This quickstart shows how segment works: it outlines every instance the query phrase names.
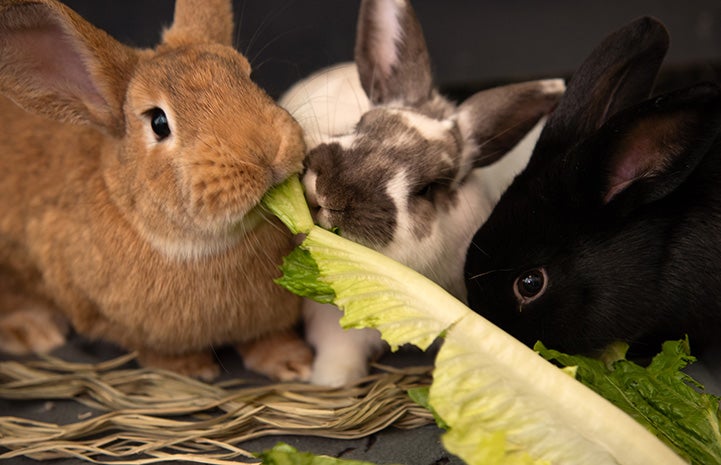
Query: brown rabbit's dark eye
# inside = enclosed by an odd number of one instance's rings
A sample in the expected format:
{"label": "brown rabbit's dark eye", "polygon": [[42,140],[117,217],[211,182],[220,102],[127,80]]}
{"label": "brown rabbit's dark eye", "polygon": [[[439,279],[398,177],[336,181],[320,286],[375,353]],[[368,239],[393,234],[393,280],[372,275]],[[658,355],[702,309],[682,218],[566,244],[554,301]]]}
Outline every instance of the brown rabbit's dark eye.
{"label": "brown rabbit's dark eye", "polygon": [[159,142],[166,139],[171,133],[167,117],[165,113],[162,109],[156,107],[152,109],[148,112],[149,118],[150,116],[151,127],[156,136]]}
{"label": "brown rabbit's dark eye", "polygon": [[529,270],[518,276],[514,283],[514,293],[521,304],[522,303],[528,303],[538,298],[544,293],[548,283],[548,277],[545,269],[541,267]]}

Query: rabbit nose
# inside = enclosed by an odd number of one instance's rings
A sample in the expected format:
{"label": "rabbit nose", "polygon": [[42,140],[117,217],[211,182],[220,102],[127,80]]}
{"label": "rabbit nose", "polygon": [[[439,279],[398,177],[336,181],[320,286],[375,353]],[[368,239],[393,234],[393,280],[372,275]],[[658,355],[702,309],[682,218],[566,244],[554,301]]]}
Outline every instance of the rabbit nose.
{"label": "rabbit nose", "polygon": [[319,203],[316,196],[311,192],[306,192],[306,200],[310,209],[315,209],[319,208]]}
{"label": "rabbit nose", "polygon": [[339,171],[340,157],[342,150],[339,144],[335,143],[324,143],[315,147],[308,153],[304,162],[304,166],[308,172],[314,172],[317,177],[323,177]]}
{"label": "rabbit nose", "polygon": [[320,207],[316,192],[316,186],[315,186],[317,175],[312,170],[308,170],[303,176],[302,181],[305,193],[305,197],[314,222],[317,222],[317,218]]}
{"label": "rabbit nose", "polygon": [[281,134],[276,153],[271,167],[274,183],[280,183],[293,173],[298,173],[302,170],[303,162],[306,152],[301,126],[286,113],[280,113],[281,117],[275,122],[280,134]]}
{"label": "rabbit nose", "polygon": [[321,208],[319,204],[315,195],[311,193],[306,193],[306,199],[311,215],[311,216],[315,223],[317,223],[319,212]]}

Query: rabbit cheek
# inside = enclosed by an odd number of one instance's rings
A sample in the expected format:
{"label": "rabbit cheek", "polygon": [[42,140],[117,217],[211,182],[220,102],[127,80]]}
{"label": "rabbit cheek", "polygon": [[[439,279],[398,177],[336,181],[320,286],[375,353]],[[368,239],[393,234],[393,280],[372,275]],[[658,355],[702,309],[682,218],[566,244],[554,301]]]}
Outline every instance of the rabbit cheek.
{"label": "rabbit cheek", "polygon": [[257,203],[269,184],[268,173],[255,165],[237,160],[219,147],[218,149],[195,157],[188,168],[183,167],[183,183],[189,191],[189,210],[196,227],[205,230],[223,230],[242,219]]}
{"label": "rabbit cheek", "polygon": [[435,205],[430,201],[424,198],[411,198],[408,206],[407,231],[412,234],[412,238],[417,242],[422,241],[431,235],[431,226],[435,223],[436,211]]}

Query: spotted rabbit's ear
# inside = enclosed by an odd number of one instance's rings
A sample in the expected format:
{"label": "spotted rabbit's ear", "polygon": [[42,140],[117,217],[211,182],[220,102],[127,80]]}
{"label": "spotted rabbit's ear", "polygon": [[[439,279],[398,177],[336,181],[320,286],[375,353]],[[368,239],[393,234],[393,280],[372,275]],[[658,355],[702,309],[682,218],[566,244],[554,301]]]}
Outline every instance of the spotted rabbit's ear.
{"label": "spotted rabbit's ear", "polygon": [[486,166],[500,159],[522,140],[540,119],[552,111],[563,94],[565,86],[561,79],[550,79],[549,80],[531,81],[498,87],[478,92],[462,103],[458,110],[458,125],[464,137],[474,139],[474,145],[480,148],[473,155],[473,160],[468,161],[475,167]]}
{"label": "spotted rabbit's ear", "polygon": [[433,83],[429,56],[421,27],[409,2],[405,0],[363,0],[360,9],[355,50],[355,59],[363,88],[371,101],[376,104],[397,101],[413,106],[423,102],[430,97],[433,89]]}
{"label": "spotted rabbit's ear", "polygon": [[0,5],[0,68],[0,92],[27,110],[62,121],[93,124],[116,136],[124,132],[123,102],[129,80],[138,58],[134,50],[119,43],[103,31],[96,28],[61,3],[51,0],[8,0]]}
{"label": "spotted rabbit's ear", "polygon": [[163,33],[163,43],[176,47],[187,44],[208,42],[231,46],[233,38],[233,16],[231,0],[176,0],[173,25]]}

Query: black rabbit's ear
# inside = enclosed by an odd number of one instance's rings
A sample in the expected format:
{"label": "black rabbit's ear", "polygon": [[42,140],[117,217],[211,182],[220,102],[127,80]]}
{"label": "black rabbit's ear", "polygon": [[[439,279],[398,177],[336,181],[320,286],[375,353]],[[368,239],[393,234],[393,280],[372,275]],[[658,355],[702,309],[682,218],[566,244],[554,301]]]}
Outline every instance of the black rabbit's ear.
{"label": "black rabbit's ear", "polygon": [[592,157],[599,161],[600,168],[595,171],[601,175],[600,183],[600,203],[627,212],[640,205],[659,200],[677,188],[695,169],[721,134],[721,88],[712,84],[704,84],[656,98],[622,113],[608,122],[587,144]]}
{"label": "black rabbit's ear", "polygon": [[421,104],[430,97],[433,87],[430,60],[421,27],[409,2],[405,0],[362,0],[358,21],[355,51],[355,61],[358,67],[360,80],[369,99],[376,104],[397,101],[412,105]]}
{"label": "black rabbit's ear", "polygon": [[610,35],[598,45],[573,75],[563,98],[549,119],[535,149],[559,153],[580,142],[598,129],[607,119],[620,110],[645,100],[649,96],[659,69],[668,48],[668,35],[664,26],[655,19],[646,17],[634,21]]}

